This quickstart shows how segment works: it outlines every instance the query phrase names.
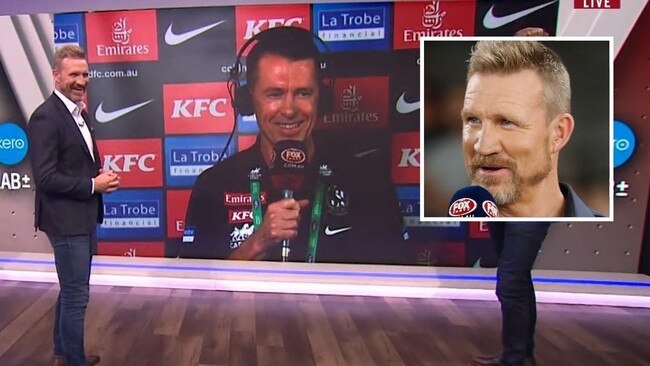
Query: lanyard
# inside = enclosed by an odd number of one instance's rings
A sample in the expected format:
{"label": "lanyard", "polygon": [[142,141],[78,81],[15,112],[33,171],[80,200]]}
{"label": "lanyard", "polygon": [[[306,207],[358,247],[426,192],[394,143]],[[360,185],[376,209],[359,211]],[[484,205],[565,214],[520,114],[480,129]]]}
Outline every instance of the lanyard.
{"label": "lanyard", "polygon": [[[305,260],[310,263],[314,263],[316,259],[316,255],[319,237],[320,221],[321,221],[323,204],[324,190],[325,184],[319,179],[314,196],[311,213],[311,218],[309,231],[308,248],[308,252]],[[257,230],[262,223],[261,197],[260,188],[260,173],[254,174],[251,171],[250,178],[250,191],[252,208],[253,224],[254,230]]]}

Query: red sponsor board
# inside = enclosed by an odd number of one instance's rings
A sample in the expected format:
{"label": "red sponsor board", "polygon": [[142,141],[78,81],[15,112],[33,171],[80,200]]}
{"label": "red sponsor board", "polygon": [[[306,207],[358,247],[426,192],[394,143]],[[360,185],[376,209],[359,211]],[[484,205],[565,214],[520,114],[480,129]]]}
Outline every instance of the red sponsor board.
{"label": "red sponsor board", "polygon": [[336,79],[333,89],[334,97],[334,104],[332,113],[326,114],[319,119],[317,126],[320,129],[372,128],[386,128],[388,125],[388,94],[387,92],[389,85],[388,77],[382,76],[378,77],[348,78]]}
{"label": "red sponsor board", "polygon": [[171,238],[179,238],[183,236],[185,217],[191,193],[191,190],[168,190],[166,194],[167,204],[167,236]]}
{"label": "red sponsor board", "polygon": [[100,12],[86,14],[88,62],[93,63],[149,61],[158,60],[157,27],[155,10],[140,10],[134,11]]}
{"label": "red sponsor board", "polygon": [[417,246],[416,259],[416,264],[430,266],[467,266],[466,262],[465,246],[465,242],[445,242],[441,243],[422,244]]}
{"label": "red sponsor board", "polygon": [[238,152],[245,150],[252,146],[253,146],[256,141],[257,137],[257,135],[239,135],[237,139],[237,148]]}
{"label": "red sponsor board", "polygon": [[395,2],[394,7],[394,49],[401,49],[420,48],[420,36],[474,36],[474,17],[476,4],[474,0],[467,0],[449,1],[436,0],[424,2]]}
{"label": "red sponsor board", "polygon": [[164,257],[164,242],[106,242],[100,241],[98,244],[98,255],[124,256],[131,257]]}
{"label": "red sponsor board", "polygon": [[164,116],[165,134],[227,133],[231,131],[234,123],[232,106],[228,94],[226,82],[214,82],[210,83],[176,84],[163,85]]}
{"label": "red sponsor board", "polygon": [[97,147],[100,152],[103,171],[111,170],[117,173],[120,177],[120,188],[139,187],[162,187],[163,183],[162,179],[163,173],[163,159],[161,151],[161,139],[125,139],[123,140],[97,140]]}
{"label": "red sponsor board", "polygon": [[419,132],[409,132],[407,133],[397,133],[393,135],[392,148],[392,157],[391,172],[394,183],[401,184],[419,184],[420,160],[420,155]]}
{"label": "red sponsor board", "polygon": [[[311,29],[310,14],[310,8],[309,4],[300,4],[296,5],[273,5],[251,6],[237,6],[235,10],[236,24],[236,45],[238,52],[245,43],[261,31],[271,28],[282,26],[289,26],[307,29]],[[249,47],[243,55],[246,56],[251,47]]]}
{"label": "red sponsor board", "polygon": [[487,222],[470,222],[469,225],[469,238],[473,239],[477,239],[490,238],[489,230]]}
{"label": "red sponsor board", "polygon": [[574,8],[577,9],[620,9],[620,0],[574,0]]}

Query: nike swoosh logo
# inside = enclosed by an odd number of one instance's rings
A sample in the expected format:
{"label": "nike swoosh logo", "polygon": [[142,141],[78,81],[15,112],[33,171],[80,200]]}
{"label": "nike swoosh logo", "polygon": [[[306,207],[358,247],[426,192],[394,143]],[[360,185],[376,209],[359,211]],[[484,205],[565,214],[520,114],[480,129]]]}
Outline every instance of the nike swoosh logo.
{"label": "nike swoosh logo", "polygon": [[325,234],[329,236],[335,235],[339,233],[341,233],[347,231],[351,229],[351,227],[346,227],[335,229],[330,229],[328,225],[325,229]]}
{"label": "nike swoosh logo", "polygon": [[498,17],[493,14],[494,6],[493,4],[486,14],[483,20],[483,26],[488,29],[495,29],[505,25],[539,10],[558,1],[554,0],[537,6],[514,13],[506,16]]}
{"label": "nike swoosh logo", "polygon": [[372,149],[354,154],[357,158],[361,158],[374,152],[380,150],[377,148]]}
{"label": "nike swoosh logo", "polygon": [[166,31],[165,36],[165,42],[169,45],[174,46],[182,43],[207,31],[221,24],[227,20],[223,20],[218,22],[196,29],[182,33],[176,34],[172,31],[173,23],[170,24]]}
{"label": "nike swoosh logo", "polygon": [[110,122],[125,115],[146,105],[153,101],[155,99],[151,99],[151,100],[131,106],[119,109],[115,111],[107,112],[103,110],[103,102],[100,102],[95,114],[95,120],[100,123],[105,123]]}
{"label": "nike swoosh logo", "polygon": [[401,114],[407,114],[419,109],[420,107],[420,101],[414,102],[406,102],[405,97],[405,92],[400,95],[400,96],[396,104],[396,110]]}

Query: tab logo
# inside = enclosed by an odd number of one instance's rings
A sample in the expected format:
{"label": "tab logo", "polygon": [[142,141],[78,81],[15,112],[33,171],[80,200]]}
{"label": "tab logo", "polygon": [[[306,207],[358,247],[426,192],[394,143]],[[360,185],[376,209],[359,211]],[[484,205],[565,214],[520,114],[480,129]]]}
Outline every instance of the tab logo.
{"label": "tab logo", "polygon": [[383,128],[387,127],[388,119],[388,93],[382,92],[388,89],[388,77],[365,77],[363,78],[341,78],[336,80],[334,87],[337,107],[333,113],[323,116],[319,124],[319,128],[325,129],[346,128]]}
{"label": "tab logo", "polygon": [[393,134],[392,149],[392,169],[391,173],[394,182],[400,184],[419,184],[420,159],[419,132],[408,132],[406,133],[399,133]]}
{"label": "tab logo", "polygon": [[227,82],[215,82],[213,83],[177,84],[163,85],[164,115],[165,133],[172,134],[223,133],[231,132],[233,125],[233,112],[227,89]]}
{"label": "tab logo", "polygon": [[120,175],[120,186],[123,188],[136,187],[161,187],[163,171],[162,164],[162,148],[160,139],[140,139],[128,140],[97,140],[98,149],[102,154],[102,170],[113,170]]}
{"label": "tab logo", "polygon": [[[238,6],[235,8],[236,28],[236,48],[240,50],[244,43],[260,32],[267,29],[283,26],[289,26],[303,28],[309,30],[311,29],[309,8],[310,4],[301,4],[297,5],[272,5],[250,6]],[[250,48],[242,55],[246,56]]]}
{"label": "tab logo", "polygon": [[86,19],[88,50],[88,61],[92,63],[150,61],[158,60],[156,14],[155,10],[139,10],[134,11],[100,12],[86,14]]}
{"label": "tab logo", "polygon": [[467,36],[474,35],[474,19],[465,15],[475,13],[475,1],[451,1],[433,0],[429,2],[395,2],[395,10],[394,49],[406,49],[419,48],[420,42],[420,37],[436,37]]}

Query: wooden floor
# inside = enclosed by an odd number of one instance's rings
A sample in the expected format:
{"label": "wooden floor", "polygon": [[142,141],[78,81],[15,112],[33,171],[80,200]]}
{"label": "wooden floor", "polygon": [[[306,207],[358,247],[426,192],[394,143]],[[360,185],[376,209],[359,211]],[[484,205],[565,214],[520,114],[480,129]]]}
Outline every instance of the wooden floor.
{"label": "wooden floor", "polygon": [[[86,349],[102,357],[101,365],[141,366],[226,365],[468,365],[473,354],[489,354],[499,350],[500,311],[497,302],[391,298],[272,294],[93,286],[86,320]],[[538,308],[537,357],[539,365],[650,365],[650,309],[539,304]],[[0,366],[47,365],[52,356],[52,329],[53,309],[58,291],[57,284],[0,281]]]}

